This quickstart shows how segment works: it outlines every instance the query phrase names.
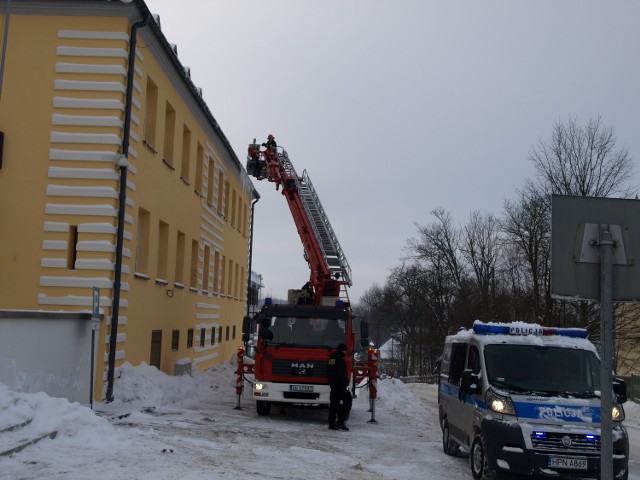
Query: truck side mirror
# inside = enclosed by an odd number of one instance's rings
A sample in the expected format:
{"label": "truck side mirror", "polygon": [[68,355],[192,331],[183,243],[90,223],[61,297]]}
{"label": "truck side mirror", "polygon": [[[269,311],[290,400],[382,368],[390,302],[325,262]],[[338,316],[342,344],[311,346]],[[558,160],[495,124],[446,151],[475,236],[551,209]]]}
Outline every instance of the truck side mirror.
{"label": "truck side mirror", "polygon": [[627,393],[626,382],[623,378],[619,377],[614,377],[613,382],[613,390],[616,397],[616,402],[621,405],[627,401]]}
{"label": "truck side mirror", "polygon": [[361,347],[366,349],[369,345],[369,339],[368,322],[364,320],[363,319],[360,323],[360,327]]}
{"label": "truck side mirror", "polygon": [[246,316],[243,318],[242,331],[243,334],[247,334],[251,333],[251,328],[252,320],[253,320],[250,316]]}
{"label": "truck side mirror", "polygon": [[462,372],[461,379],[460,388],[460,392],[464,394],[472,394],[480,392],[480,382],[479,375],[474,373],[471,369],[466,369]]}

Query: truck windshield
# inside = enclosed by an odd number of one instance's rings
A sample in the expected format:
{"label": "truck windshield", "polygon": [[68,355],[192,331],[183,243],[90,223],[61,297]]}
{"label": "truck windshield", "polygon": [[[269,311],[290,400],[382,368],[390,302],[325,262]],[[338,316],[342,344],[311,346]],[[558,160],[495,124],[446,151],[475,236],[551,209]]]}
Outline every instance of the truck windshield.
{"label": "truck windshield", "polygon": [[279,316],[272,316],[270,319],[270,325],[267,327],[271,334],[263,337],[270,345],[317,347],[328,348],[334,348],[340,343],[346,343],[345,321],[337,319]]}
{"label": "truck windshield", "polygon": [[523,345],[492,344],[484,346],[484,354],[489,383],[495,387],[515,393],[532,393],[554,395],[594,396],[600,388],[599,373],[599,361],[594,352],[580,349],[570,348]]}

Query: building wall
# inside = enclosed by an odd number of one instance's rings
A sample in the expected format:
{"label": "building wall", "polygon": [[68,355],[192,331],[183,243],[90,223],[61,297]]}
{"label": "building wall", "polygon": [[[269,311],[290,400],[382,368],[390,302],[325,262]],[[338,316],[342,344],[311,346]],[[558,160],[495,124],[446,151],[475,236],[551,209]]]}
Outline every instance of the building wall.
{"label": "building wall", "polygon": [[[93,286],[100,287],[100,308],[105,317],[98,341],[96,399],[104,396],[112,311],[120,171],[115,162],[122,150],[130,27],[148,12],[144,4],[92,0],[51,2],[14,0],[11,4],[5,71],[0,100],[0,130],[5,133],[3,163],[0,169],[0,217],[4,247],[0,254],[0,308],[69,311],[91,311]],[[132,109],[120,301],[116,362],[151,363],[171,374],[177,361],[188,358],[201,370],[232,357],[241,340],[241,325],[246,303],[250,215],[254,188],[221,130],[154,20],[138,31]],[[192,328],[194,344],[186,346]],[[5,11],[6,2],[0,1],[0,11]],[[161,349],[153,350],[153,338]]]}

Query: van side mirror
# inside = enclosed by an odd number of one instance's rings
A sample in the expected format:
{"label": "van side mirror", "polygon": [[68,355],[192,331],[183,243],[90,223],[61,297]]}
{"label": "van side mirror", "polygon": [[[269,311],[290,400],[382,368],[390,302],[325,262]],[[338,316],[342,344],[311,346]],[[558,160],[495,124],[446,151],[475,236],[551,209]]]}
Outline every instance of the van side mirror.
{"label": "van side mirror", "polygon": [[614,377],[613,382],[613,389],[616,399],[617,404],[624,404],[627,400],[627,393],[626,382],[623,378],[619,377]]}
{"label": "van side mirror", "polygon": [[469,394],[469,395],[477,393],[481,391],[480,379],[478,374],[473,373],[473,371],[469,369],[465,369],[462,373],[461,377],[460,388],[460,392],[466,395]]}

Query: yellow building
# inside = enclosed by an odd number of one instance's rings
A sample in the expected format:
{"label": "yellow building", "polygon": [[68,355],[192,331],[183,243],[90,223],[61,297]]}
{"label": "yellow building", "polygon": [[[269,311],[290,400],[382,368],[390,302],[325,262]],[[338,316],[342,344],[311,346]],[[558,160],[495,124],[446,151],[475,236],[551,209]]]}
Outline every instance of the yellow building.
{"label": "yellow building", "polygon": [[159,23],[143,1],[63,0],[52,2],[33,0],[0,0],[1,55],[0,102],[0,215],[2,238],[0,254],[0,309],[91,313],[93,288],[98,286],[101,321],[97,344],[94,399],[109,397],[114,365],[147,362],[170,374],[191,365],[201,370],[231,358],[241,341],[241,326],[246,307],[252,206],[257,194],[242,165],[172,46],[162,34]]}

